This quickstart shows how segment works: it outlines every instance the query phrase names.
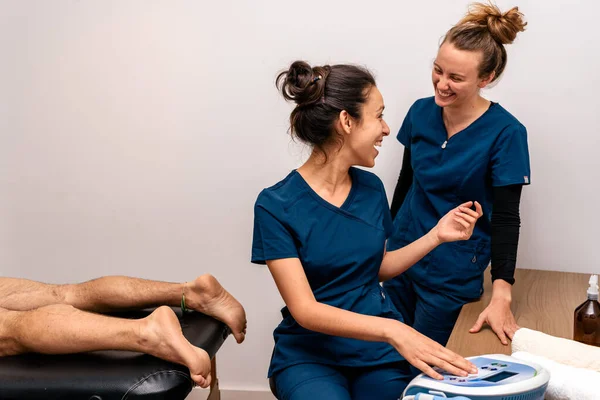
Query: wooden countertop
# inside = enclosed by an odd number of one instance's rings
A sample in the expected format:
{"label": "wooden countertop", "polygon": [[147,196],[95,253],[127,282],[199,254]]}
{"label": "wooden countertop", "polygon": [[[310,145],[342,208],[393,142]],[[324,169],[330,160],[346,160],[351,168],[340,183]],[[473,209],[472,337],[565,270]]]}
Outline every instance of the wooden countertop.
{"label": "wooden countertop", "polygon": [[[572,339],[573,335],[573,316],[575,308],[586,300],[586,294],[590,274],[558,272],[552,271],[517,269],[515,273],[516,282],[513,287],[512,300],[512,309],[519,326],[543,332],[554,336]],[[463,308],[446,347],[465,357],[484,354],[511,354],[510,341],[508,346],[503,346],[489,326],[485,325],[478,334],[472,334],[468,332],[477,319],[479,315],[489,303],[492,292],[490,268],[485,273],[484,294],[479,301],[467,304]]]}

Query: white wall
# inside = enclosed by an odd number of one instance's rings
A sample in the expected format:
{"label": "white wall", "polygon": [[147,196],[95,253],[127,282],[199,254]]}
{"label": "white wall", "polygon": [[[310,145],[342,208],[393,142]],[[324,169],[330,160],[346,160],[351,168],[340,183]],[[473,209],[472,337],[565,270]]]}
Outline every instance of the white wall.
{"label": "white wall", "polygon": [[[386,120],[395,132],[415,98],[431,95],[430,68],[440,37],[466,10],[467,0],[412,1],[190,1],[61,0],[41,1],[0,0],[0,271],[4,274],[54,282],[77,281],[105,274],[124,274],[163,280],[185,280],[206,272],[212,273],[246,305],[250,323],[247,342],[238,348],[230,339],[219,354],[221,386],[225,388],[265,389],[265,376],[272,347],[271,332],[278,322],[282,302],[266,269],[249,264],[254,201],[261,188],[272,185],[300,163],[307,151],[291,143],[285,129],[290,108],[273,88],[276,73],[298,57],[314,63],[363,63],[374,71],[386,103]],[[598,86],[600,35],[597,27],[598,3],[593,0],[550,1],[521,0],[518,4],[529,20],[528,29],[509,50],[509,64],[502,82],[486,94],[506,107],[528,127],[534,183],[524,191],[522,239],[519,256],[519,267],[600,273],[596,249],[600,219],[596,211],[600,188]],[[401,161],[401,146],[391,137],[385,141],[376,169],[391,195]],[[514,4],[504,0],[498,3],[505,8]]]}

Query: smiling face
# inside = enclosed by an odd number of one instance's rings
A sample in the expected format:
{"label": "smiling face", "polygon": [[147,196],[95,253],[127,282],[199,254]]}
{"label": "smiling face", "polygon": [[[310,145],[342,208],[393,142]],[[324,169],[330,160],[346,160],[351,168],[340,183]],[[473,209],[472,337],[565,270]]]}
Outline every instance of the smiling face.
{"label": "smiling face", "polygon": [[485,87],[493,78],[493,74],[488,77],[479,77],[479,69],[482,56],[482,52],[459,50],[452,43],[444,42],[440,48],[433,65],[432,74],[432,81],[435,92],[435,101],[438,106],[443,107],[459,107],[463,105],[472,103],[479,95],[479,90]]}
{"label": "smiling face", "polygon": [[362,106],[361,121],[355,121],[352,125],[352,129],[345,139],[345,146],[347,146],[352,164],[367,167],[373,167],[375,164],[375,159],[380,152],[376,149],[381,146],[384,137],[389,135],[390,131],[389,127],[383,118],[384,103],[382,95],[375,85],[369,89],[366,101]]}

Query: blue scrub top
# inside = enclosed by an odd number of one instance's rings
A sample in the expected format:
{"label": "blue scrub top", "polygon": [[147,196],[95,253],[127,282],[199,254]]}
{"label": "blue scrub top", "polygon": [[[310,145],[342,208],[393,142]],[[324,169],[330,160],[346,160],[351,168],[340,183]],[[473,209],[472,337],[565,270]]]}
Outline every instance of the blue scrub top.
{"label": "blue scrub top", "polygon": [[[385,241],[392,231],[392,220],[383,184],[373,173],[351,167],[350,172],[352,187],[344,204],[339,208],[324,200],[311,188],[297,171],[293,171],[282,181],[260,193],[256,202],[252,259],[252,263],[263,264],[268,260],[288,258],[299,258],[316,300],[325,304],[362,314],[402,320],[379,284],[378,275],[385,249]],[[317,363],[340,366],[369,366],[404,360],[390,344],[379,342],[371,342],[322,334],[302,328],[294,319],[285,306],[281,311],[283,320],[274,332],[275,345],[269,370],[269,376],[289,366],[304,363]]]}
{"label": "blue scrub top", "polygon": [[493,103],[483,115],[466,128],[448,139],[440,108],[431,97],[416,101],[410,109],[396,138],[405,146],[410,148],[412,167],[414,172],[412,185],[394,221],[394,232],[388,243],[388,251],[400,248],[426,234],[451,209],[467,201],[478,201],[482,206],[484,216],[477,222],[471,240],[442,244],[406,272],[413,279],[436,290],[443,290],[467,299],[478,298],[483,291],[483,272],[490,262],[491,254],[491,219],[493,199],[492,187],[519,184],[530,184],[530,168],[526,129],[520,122],[499,104]]}

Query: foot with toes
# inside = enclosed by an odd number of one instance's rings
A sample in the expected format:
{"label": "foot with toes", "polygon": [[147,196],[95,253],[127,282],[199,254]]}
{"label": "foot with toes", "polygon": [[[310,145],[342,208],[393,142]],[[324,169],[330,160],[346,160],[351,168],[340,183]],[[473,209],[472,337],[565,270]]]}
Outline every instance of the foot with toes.
{"label": "foot with toes", "polygon": [[233,335],[238,343],[244,342],[247,324],[245,311],[242,305],[229,293],[223,288],[216,278],[211,275],[207,274],[201,276],[190,282],[187,282],[184,286],[184,293],[187,307],[211,316],[225,323],[231,330]]}
{"label": "foot with toes", "polygon": [[211,380],[211,364],[209,356],[206,351],[191,344],[183,335],[179,321],[172,309],[164,306],[158,308],[147,317],[141,320],[142,326],[140,330],[141,351],[165,360],[184,365],[189,368],[191,377],[196,384],[204,388],[209,387]]}

